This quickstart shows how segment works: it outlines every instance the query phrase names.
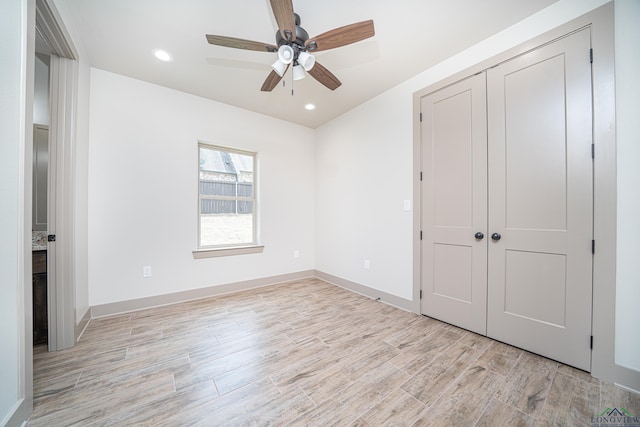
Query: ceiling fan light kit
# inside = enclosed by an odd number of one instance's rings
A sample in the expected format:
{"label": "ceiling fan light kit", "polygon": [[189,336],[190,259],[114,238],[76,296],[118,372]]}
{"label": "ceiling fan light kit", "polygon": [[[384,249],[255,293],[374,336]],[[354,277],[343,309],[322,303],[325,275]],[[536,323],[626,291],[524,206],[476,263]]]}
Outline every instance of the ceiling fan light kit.
{"label": "ceiling fan light kit", "polygon": [[272,68],[278,76],[282,77],[285,73],[288,67],[288,64],[286,64],[279,59],[278,59],[272,64]]}
{"label": "ceiling fan light kit", "polygon": [[271,65],[273,69],[264,82],[261,91],[272,91],[282,78],[288,69],[289,65],[293,63],[293,79],[298,80],[305,77],[305,70],[318,81],[330,90],[334,90],[342,84],[337,77],[316,61],[315,56],[308,53],[332,49],[354,43],[371,37],[375,35],[373,20],[364,21],[340,27],[310,38],[306,30],[300,26],[300,16],[294,13],[292,0],[270,0],[271,7],[279,28],[276,34],[276,45],[223,36],[211,35],[205,35],[209,44],[240,49],[270,52],[277,52],[278,59]]}
{"label": "ceiling fan light kit", "polygon": [[293,75],[293,80],[300,80],[304,78],[305,78],[305,72],[302,66],[298,64],[294,66],[292,71]]}
{"label": "ceiling fan light kit", "polygon": [[278,50],[278,58],[282,63],[286,64],[290,64],[294,59],[295,54],[294,50],[291,46],[287,45],[281,45]]}
{"label": "ceiling fan light kit", "polygon": [[300,52],[298,58],[297,62],[307,71],[311,70],[315,64],[315,56],[311,55],[306,52]]}

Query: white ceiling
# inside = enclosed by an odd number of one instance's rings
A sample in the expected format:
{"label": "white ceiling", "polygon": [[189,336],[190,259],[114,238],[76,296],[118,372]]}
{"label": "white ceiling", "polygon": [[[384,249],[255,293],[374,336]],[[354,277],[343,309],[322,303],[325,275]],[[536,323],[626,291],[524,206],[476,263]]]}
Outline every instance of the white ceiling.
{"label": "white ceiling", "polygon": [[[261,92],[260,88],[275,58],[275,54],[233,49],[207,44],[205,34],[222,35],[275,44],[276,23],[267,0],[54,0],[66,23],[77,32],[92,66],[311,127],[316,127],[486,38],[508,27],[558,0],[293,0],[294,9],[301,17],[301,25],[311,37],[337,27],[369,19],[374,19],[376,35],[362,42],[316,54],[316,59],[336,75],[344,84],[332,92],[310,77],[293,83],[290,70],[273,92]],[[173,54],[174,62],[162,63],[152,56],[152,49],[163,48]],[[309,102],[318,106],[313,112],[303,108]]]}

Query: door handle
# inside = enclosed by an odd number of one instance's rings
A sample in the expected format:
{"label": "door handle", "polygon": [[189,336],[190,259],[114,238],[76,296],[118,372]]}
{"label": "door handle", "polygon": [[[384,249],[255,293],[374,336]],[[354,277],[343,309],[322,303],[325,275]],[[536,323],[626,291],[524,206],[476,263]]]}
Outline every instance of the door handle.
{"label": "door handle", "polygon": [[499,241],[501,238],[501,234],[499,233],[493,233],[491,236],[492,240]]}
{"label": "door handle", "polygon": [[484,234],[481,232],[477,232],[476,234],[475,232],[474,238],[478,240],[482,240],[484,238]]}

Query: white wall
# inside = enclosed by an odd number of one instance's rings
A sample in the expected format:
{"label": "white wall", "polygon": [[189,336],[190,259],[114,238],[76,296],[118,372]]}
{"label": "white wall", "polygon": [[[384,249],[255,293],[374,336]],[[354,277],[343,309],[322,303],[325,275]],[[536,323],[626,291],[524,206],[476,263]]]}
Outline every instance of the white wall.
{"label": "white wall", "polygon": [[[308,270],[314,268],[314,131],[310,129],[212,101],[92,68],[91,78],[89,174],[89,304],[97,305]],[[258,152],[258,183],[260,218],[260,242],[265,246],[264,253],[194,260],[192,254],[197,240],[198,140]],[[151,266],[153,275],[145,279],[142,275],[143,266]],[[299,250],[300,258],[294,259],[293,250]]]}
{"label": "white wall", "polygon": [[30,216],[31,180],[25,167],[31,159],[27,140],[31,144],[31,136],[32,106],[27,107],[27,100],[33,98],[33,59],[28,56],[33,54],[33,31],[29,31],[34,2],[29,1],[11,0],[0,3],[0,88],[0,236],[0,337],[0,425],[19,423],[30,409],[31,358],[27,352],[31,347],[30,321],[25,320],[32,312],[27,309],[31,279],[25,275],[30,269]]}
{"label": "white wall", "polygon": [[638,331],[640,319],[640,191],[638,187],[640,183],[640,122],[640,82],[638,78],[640,71],[640,2],[636,0],[615,0],[616,38],[616,93],[617,115],[616,123],[617,139],[617,202],[617,262],[615,355],[617,364],[640,372],[640,341]]}
{"label": "white wall", "polygon": [[[316,269],[320,271],[406,299],[412,299],[412,211],[403,211],[403,200],[412,200],[412,150],[411,95],[393,90],[317,129],[316,138]],[[364,259],[369,259],[370,269],[364,269]]]}
{"label": "white wall", "polygon": [[19,362],[17,349],[20,343],[19,330],[20,323],[18,305],[20,288],[19,277],[20,256],[19,245],[19,225],[20,221],[19,186],[21,167],[20,145],[21,141],[21,113],[20,109],[22,60],[22,21],[20,1],[2,2],[0,13],[0,73],[3,77],[0,81],[0,192],[2,200],[0,207],[0,233],[4,236],[0,241],[0,321],[0,385],[0,421],[12,414],[19,399]]}
{"label": "white wall", "polygon": [[[412,162],[413,124],[412,97],[413,93],[556,27],[607,2],[606,0],[560,0],[553,5],[465,51],[443,62],[317,129],[316,142],[316,202],[317,210],[316,269],[320,271],[407,299],[411,299],[413,290],[412,215],[402,210],[403,200],[412,198],[413,190]],[[363,270],[363,258],[370,258],[371,270]]]}

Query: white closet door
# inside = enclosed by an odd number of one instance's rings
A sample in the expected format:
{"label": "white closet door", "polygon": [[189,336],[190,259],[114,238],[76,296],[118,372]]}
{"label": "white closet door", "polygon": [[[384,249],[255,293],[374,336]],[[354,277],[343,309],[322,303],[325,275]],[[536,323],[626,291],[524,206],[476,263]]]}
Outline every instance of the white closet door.
{"label": "white closet door", "polygon": [[487,333],[491,337],[585,370],[590,370],[590,351],[592,288],[592,161],[591,154],[592,132],[592,113],[590,52],[590,32],[586,29],[490,69],[487,74],[489,147],[489,234],[498,233],[501,240],[489,239],[488,306]]}
{"label": "white closet door", "polygon": [[[422,121],[421,125],[423,182],[422,187],[422,228],[423,232],[421,280],[422,292],[421,312],[427,315],[482,334],[486,334],[487,248],[487,181],[486,76],[482,73],[426,96],[421,101]],[[484,234],[484,238],[474,238],[477,232]]]}

